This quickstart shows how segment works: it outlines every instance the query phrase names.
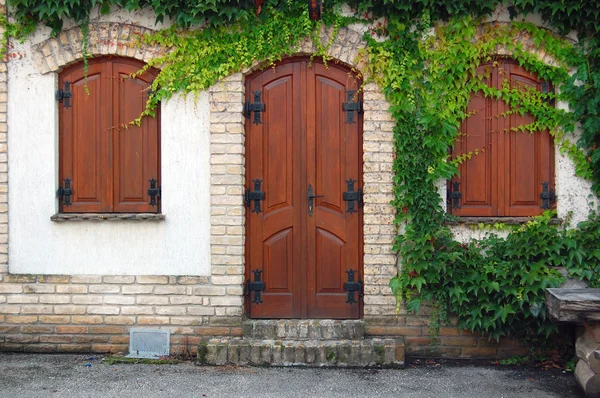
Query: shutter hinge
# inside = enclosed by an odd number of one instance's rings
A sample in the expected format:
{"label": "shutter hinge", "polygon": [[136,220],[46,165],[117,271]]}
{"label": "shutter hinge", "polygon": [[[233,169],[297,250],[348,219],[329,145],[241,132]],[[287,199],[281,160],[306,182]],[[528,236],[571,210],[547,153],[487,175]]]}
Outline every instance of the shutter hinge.
{"label": "shutter hinge", "polygon": [[64,206],[69,206],[73,203],[71,201],[72,191],[71,182],[72,180],[68,178],[64,180],[64,188],[60,184],[57,192],[57,196],[61,202],[62,200]]}
{"label": "shutter hinge", "polygon": [[[541,92],[544,94],[553,94],[555,93],[554,88],[552,84],[546,81],[542,81],[541,84]],[[552,95],[548,95],[543,101],[549,104],[553,104],[554,100]]]}
{"label": "shutter hinge", "polygon": [[357,115],[363,113],[363,105],[362,100],[359,99],[356,90],[346,90],[347,102],[343,102],[342,107],[343,111],[347,111],[346,118],[346,123],[351,124],[355,122],[354,117],[354,111],[356,111]]}
{"label": "shutter hinge", "polygon": [[460,182],[453,181],[455,182],[451,182],[451,184],[450,188],[447,193],[447,195],[448,203],[451,204],[451,208],[454,209],[460,209],[460,200],[462,197],[459,186],[460,186]]}
{"label": "shutter hinge", "polygon": [[157,183],[158,181],[154,179],[149,180],[150,184],[150,188],[148,190],[148,194],[150,198],[149,205],[154,206],[156,206],[161,197],[161,188],[159,185],[157,188]]}
{"label": "shutter hinge", "polygon": [[347,186],[347,191],[343,193],[343,200],[347,202],[347,208],[346,212],[353,213],[357,212],[355,205],[355,201],[361,208],[363,205],[363,194],[362,189],[355,191],[354,188],[354,184],[358,181],[351,178],[348,180],[346,180]]}
{"label": "shutter hinge", "polygon": [[251,292],[254,292],[254,297],[251,303],[259,304],[263,303],[261,296],[261,292],[265,290],[265,283],[261,279],[261,275],[264,270],[252,270],[254,277],[254,283],[249,280],[246,281],[246,292],[245,292],[248,297],[251,295]]}
{"label": "shutter hinge", "polygon": [[261,201],[265,199],[265,193],[261,190],[261,186],[262,180],[257,179],[253,180],[254,184],[254,191],[250,191],[250,189],[246,189],[244,197],[244,201],[245,207],[250,207],[252,201],[254,201],[254,209],[251,211],[258,214],[258,213],[262,212],[261,205]]}
{"label": "shutter hinge", "polygon": [[540,199],[542,199],[542,204],[541,208],[546,210],[551,208],[556,202],[556,196],[554,188],[550,188],[550,182],[542,182],[542,191],[540,194]]}
{"label": "shutter hinge", "polygon": [[257,125],[262,123],[260,114],[265,111],[265,104],[261,102],[261,95],[262,95],[261,91],[254,91],[254,102],[247,101],[244,107],[244,114],[247,119],[249,119],[251,115],[251,112],[254,112],[254,118],[252,123]]}
{"label": "shutter hinge", "polygon": [[73,95],[71,91],[71,82],[65,81],[64,84],[64,89],[59,88],[56,93],[56,99],[59,103],[63,104],[64,108],[70,108],[71,106],[71,99]]}
{"label": "shutter hinge", "polygon": [[345,282],[343,288],[346,293],[347,291],[348,298],[345,302],[349,304],[358,303],[358,302],[355,298],[354,292],[358,293],[359,297],[363,296],[363,284],[361,280],[355,282],[355,274],[358,272],[354,270],[347,270],[346,272],[348,276],[348,282]]}

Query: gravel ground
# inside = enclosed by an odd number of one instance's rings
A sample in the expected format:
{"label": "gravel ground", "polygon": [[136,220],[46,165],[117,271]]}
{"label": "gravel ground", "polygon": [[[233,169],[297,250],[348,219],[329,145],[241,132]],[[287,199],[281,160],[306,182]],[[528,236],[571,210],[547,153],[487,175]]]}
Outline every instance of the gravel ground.
{"label": "gravel ground", "polygon": [[539,369],[498,367],[446,362],[441,364],[413,364],[402,370],[346,369],[319,369],[200,367],[188,362],[172,365],[159,365],[125,364],[109,365],[97,359],[91,361],[89,356],[74,355],[20,354],[0,354],[0,397],[145,397],[286,397],[458,397],[462,398],[513,397],[552,398],[583,397],[572,374],[557,369],[544,371]]}

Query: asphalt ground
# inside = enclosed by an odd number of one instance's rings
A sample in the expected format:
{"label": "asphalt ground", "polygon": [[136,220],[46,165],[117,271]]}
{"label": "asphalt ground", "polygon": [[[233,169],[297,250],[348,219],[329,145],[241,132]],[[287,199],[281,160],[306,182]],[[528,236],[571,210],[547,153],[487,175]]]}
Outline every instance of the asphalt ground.
{"label": "asphalt ground", "polygon": [[158,397],[304,397],[417,397],[422,398],[437,397],[484,398],[490,397],[551,398],[584,397],[572,374],[558,369],[545,370],[520,367],[493,366],[489,363],[460,363],[456,361],[417,361],[400,370],[354,369],[261,368],[227,367],[200,367],[191,362],[167,365],[121,364],[109,365],[100,358],[80,355],[16,354],[0,354],[0,397],[141,397],[145,398]]}

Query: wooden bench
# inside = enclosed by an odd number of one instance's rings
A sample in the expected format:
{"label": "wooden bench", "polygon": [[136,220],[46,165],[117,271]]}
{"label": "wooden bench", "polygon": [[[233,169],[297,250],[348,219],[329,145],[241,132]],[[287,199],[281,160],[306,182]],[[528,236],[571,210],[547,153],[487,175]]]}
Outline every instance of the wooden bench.
{"label": "wooden bench", "polygon": [[600,397],[600,289],[586,288],[569,289],[563,288],[547,288],[546,293],[546,301],[550,317],[557,321],[581,324],[585,327],[578,331],[576,343],[576,354],[579,359],[575,371],[575,377],[584,390],[587,397]]}

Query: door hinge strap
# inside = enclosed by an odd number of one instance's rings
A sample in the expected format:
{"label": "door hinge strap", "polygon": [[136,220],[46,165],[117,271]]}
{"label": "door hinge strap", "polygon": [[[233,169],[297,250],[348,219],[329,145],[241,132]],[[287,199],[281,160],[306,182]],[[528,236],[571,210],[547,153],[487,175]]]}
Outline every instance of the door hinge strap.
{"label": "door hinge strap", "polygon": [[556,201],[556,196],[554,188],[550,188],[550,182],[542,182],[542,191],[540,194],[540,199],[542,199],[542,204],[541,208],[546,210],[552,208]]}
{"label": "door hinge strap", "polygon": [[553,105],[554,103],[553,95],[555,93],[553,85],[550,82],[546,81],[542,81],[541,86],[541,92],[544,94],[549,94],[544,99],[543,101],[549,104]]}
{"label": "door hinge strap", "polygon": [[250,191],[250,189],[246,189],[245,193],[244,198],[245,207],[250,207],[252,200],[254,203],[254,208],[251,212],[258,213],[262,212],[261,205],[261,201],[265,199],[265,193],[261,190],[261,186],[262,180],[258,179],[253,180],[254,186],[254,191]]}
{"label": "door hinge strap", "polygon": [[71,91],[71,82],[65,80],[64,85],[64,89],[59,88],[56,92],[56,99],[59,103],[63,104],[64,108],[70,108],[71,106],[71,99],[73,95]]}
{"label": "door hinge strap", "polygon": [[343,102],[342,107],[343,111],[347,112],[346,115],[346,123],[351,124],[355,122],[354,117],[354,111],[356,111],[358,115],[363,113],[363,105],[362,101],[358,97],[357,90],[346,90],[347,102]]}
{"label": "door hinge strap", "polygon": [[345,302],[349,304],[358,303],[358,301],[355,297],[354,293],[357,292],[360,298],[364,295],[363,290],[363,284],[362,280],[355,281],[355,276],[358,272],[354,270],[347,270],[346,272],[348,276],[348,282],[344,283],[343,290],[348,293],[348,298]]}
{"label": "door hinge strap", "polygon": [[447,194],[448,201],[453,209],[460,209],[460,200],[462,196],[460,189],[460,182],[454,181],[455,182],[451,182],[451,186]]}
{"label": "door hinge strap", "polygon": [[149,205],[153,206],[157,206],[159,199],[160,201],[161,195],[161,188],[159,185],[157,188],[157,182],[159,182],[155,179],[151,179],[149,180],[150,184],[150,188],[148,190],[148,194],[150,198]]}
{"label": "door hinge strap", "polygon": [[246,281],[246,296],[250,297],[252,292],[254,292],[254,298],[252,299],[252,303],[259,304],[263,303],[262,299],[261,294],[265,289],[265,283],[261,279],[261,275],[263,270],[252,270],[254,277],[254,283],[249,280]]}
{"label": "door hinge strap", "polygon": [[253,92],[254,98],[254,102],[251,103],[249,100],[245,103],[244,110],[244,114],[247,119],[249,119],[253,111],[254,113],[253,124],[262,124],[261,117],[261,113],[265,111],[265,104],[261,102],[261,98],[262,92],[257,90]]}
{"label": "door hinge strap", "polygon": [[71,197],[73,193],[71,185],[72,180],[68,178],[64,180],[64,188],[60,184],[57,193],[57,197],[58,197],[60,201],[62,201],[64,206],[69,206],[72,204],[71,199]]}
{"label": "door hinge strap", "polygon": [[347,186],[347,191],[343,193],[343,200],[347,202],[347,208],[346,212],[351,213],[357,212],[355,205],[355,203],[362,207],[364,203],[363,200],[363,194],[362,189],[355,191],[354,188],[354,184],[358,181],[351,178],[346,180]]}

